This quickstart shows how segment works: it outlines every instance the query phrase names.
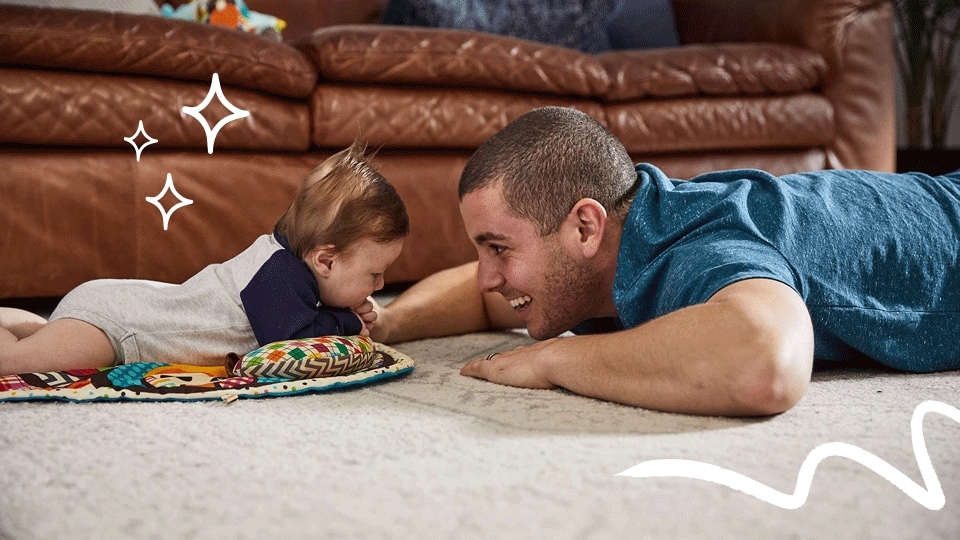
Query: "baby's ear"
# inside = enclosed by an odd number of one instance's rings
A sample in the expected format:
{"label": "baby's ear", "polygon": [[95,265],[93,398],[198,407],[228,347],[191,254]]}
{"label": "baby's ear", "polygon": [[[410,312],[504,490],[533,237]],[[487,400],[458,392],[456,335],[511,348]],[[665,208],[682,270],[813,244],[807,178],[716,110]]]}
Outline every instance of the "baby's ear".
{"label": "baby's ear", "polygon": [[308,252],[305,258],[305,263],[317,274],[323,277],[328,276],[334,263],[339,260],[339,255],[334,245],[321,245],[313,248]]}

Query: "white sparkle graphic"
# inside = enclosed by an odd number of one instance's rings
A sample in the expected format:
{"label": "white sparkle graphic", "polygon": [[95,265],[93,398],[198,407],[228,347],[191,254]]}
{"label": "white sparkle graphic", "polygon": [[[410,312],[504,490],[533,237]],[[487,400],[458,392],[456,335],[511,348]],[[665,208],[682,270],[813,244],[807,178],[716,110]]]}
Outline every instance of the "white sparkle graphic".
{"label": "white sparkle graphic", "polygon": [[[185,106],[181,109],[183,114],[190,115],[200,122],[206,132],[207,140],[208,154],[213,154],[214,142],[217,134],[223,126],[232,121],[249,116],[250,112],[238,108],[229,102],[223,95],[219,80],[218,74],[214,73],[212,79],[210,90],[203,101],[199,105],[192,107]],[[212,100],[215,94],[221,104],[233,113],[221,119],[212,130],[205,119],[200,113]]]}
{"label": "white sparkle graphic", "polygon": [[[173,212],[182,207],[193,203],[192,199],[188,199],[179,194],[174,186],[171,173],[167,173],[166,182],[161,192],[156,197],[146,197],[146,200],[157,207],[161,212],[163,219],[163,229],[167,231],[169,219]],[[169,190],[180,201],[169,209],[165,209],[159,201],[166,195]]]}
{"label": "white sparkle graphic", "polygon": [[862,464],[891,483],[924,507],[931,510],[941,510],[945,504],[945,494],[930,459],[923,436],[922,423],[924,416],[930,412],[936,412],[960,423],[960,410],[941,402],[932,400],[923,402],[915,409],[911,423],[911,432],[914,452],[925,487],[919,485],[884,460],[856,446],[840,442],[825,443],[812,450],[801,465],[794,494],[780,492],[740,473],[702,462],[679,459],[662,459],[643,462],[615,475],[640,478],[663,477],[680,477],[701,480],[723,485],[784,509],[797,509],[806,502],[816,469],[820,462],[829,457],[843,457]]}
{"label": "white sparkle graphic", "polygon": [[[130,143],[136,150],[137,161],[139,162],[143,148],[158,141],[147,134],[143,126],[142,120],[140,119],[136,133],[130,137],[125,137],[124,140]],[[148,141],[139,146],[135,142],[137,138],[141,133]]]}

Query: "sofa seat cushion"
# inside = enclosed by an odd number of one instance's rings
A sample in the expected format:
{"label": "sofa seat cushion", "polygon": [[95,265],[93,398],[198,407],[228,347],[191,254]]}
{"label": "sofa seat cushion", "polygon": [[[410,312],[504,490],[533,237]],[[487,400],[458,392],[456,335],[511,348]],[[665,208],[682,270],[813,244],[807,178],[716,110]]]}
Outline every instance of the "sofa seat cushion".
{"label": "sofa seat cushion", "polygon": [[574,107],[592,116],[605,125],[622,141],[628,152],[641,154],[712,150],[800,148],[828,145],[835,135],[833,107],[825,97],[808,93],[783,96],[772,96],[662,99],[606,104],[587,99],[558,96],[449,88],[384,87],[327,83],[318,86],[312,101],[313,143],[320,147],[335,148],[347,145],[358,138],[371,145],[392,148],[430,148],[473,149],[514,119],[533,108],[550,105]]}
{"label": "sofa seat cushion", "polygon": [[374,147],[401,148],[452,148],[473,150],[515,118],[534,108],[551,105],[577,108],[595,117],[603,117],[603,106],[591,100],[547,95],[447,88],[380,87],[334,83],[320,84],[313,95],[311,111],[313,116],[313,143],[320,147],[335,148],[348,145],[357,138]]}
{"label": "sofa seat cushion", "polygon": [[310,62],[297,50],[287,45],[262,37],[229,29],[153,16],[78,10],[43,9],[15,6],[0,6],[0,64],[162,77],[209,82],[213,72],[218,73],[223,84],[267,92],[284,97],[303,98],[309,95],[315,84],[316,72]]}
{"label": "sofa seat cushion", "polygon": [[834,140],[836,131],[833,105],[824,96],[813,94],[802,94],[786,96],[763,96],[739,98],[689,98],[660,101],[650,100],[606,106],[606,125],[631,153],[658,154],[727,150],[731,151],[816,148],[829,146]]}
{"label": "sofa seat cushion", "polygon": [[809,49],[779,44],[744,43],[707,46],[687,46],[671,49],[620,51],[601,54],[596,57],[604,67],[612,84],[603,97],[607,102],[619,102],[645,98],[704,96],[754,96],[772,94],[791,94],[808,92],[822,84],[829,71],[828,63],[821,55]]}
{"label": "sofa seat cushion", "polygon": [[576,50],[552,46],[516,38],[463,30],[367,25],[350,25],[321,29],[310,36],[294,43],[313,61],[323,79],[337,81],[382,84],[421,84],[534,92],[585,97],[600,95],[607,91],[609,83],[604,67],[593,56]]}
{"label": "sofa seat cushion", "polygon": [[[133,155],[133,149],[124,138],[134,136],[142,119],[145,132],[159,142],[148,147],[145,153],[161,148],[187,148],[206,153],[207,141],[204,128],[195,118],[181,113],[181,107],[199,105],[210,90],[210,81],[199,83],[114,75],[97,75],[78,72],[48,71],[0,67],[0,140],[4,144],[128,148]],[[305,151],[310,147],[309,105],[237,88],[223,88],[223,92],[230,104],[250,112],[249,117],[227,123],[219,132],[215,140],[215,150],[243,149],[248,150]],[[231,113],[214,98],[202,113],[211,127]]]}

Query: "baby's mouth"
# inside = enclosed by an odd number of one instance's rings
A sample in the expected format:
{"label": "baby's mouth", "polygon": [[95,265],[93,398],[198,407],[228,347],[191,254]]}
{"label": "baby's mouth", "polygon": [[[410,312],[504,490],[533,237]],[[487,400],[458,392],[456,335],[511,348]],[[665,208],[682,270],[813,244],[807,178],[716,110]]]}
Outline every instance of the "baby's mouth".
{"label": "baby's mouth", "polygon": [[528,307],[532,301],[531,297],[527,295],[522,296],[518,297],[508,300],[510,304],[515,311],[522,311]]}

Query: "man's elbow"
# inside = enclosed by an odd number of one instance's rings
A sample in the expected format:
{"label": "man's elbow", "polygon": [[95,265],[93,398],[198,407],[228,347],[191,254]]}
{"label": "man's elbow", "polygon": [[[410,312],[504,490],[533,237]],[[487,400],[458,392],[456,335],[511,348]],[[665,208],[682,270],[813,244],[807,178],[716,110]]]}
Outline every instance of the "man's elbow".
{"label": "man's elbow", "polygon": [[812,366],[812,351],[805,347],[797,347],[793,344],[768,342],[756,348],[751,355],[751,361],[745,362],[746,370],[741,374],[737,397],[743,408],[746,415],[759,416],[778,414],[788,410],[798,403],[805,393],[810,381]]}

